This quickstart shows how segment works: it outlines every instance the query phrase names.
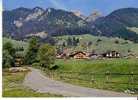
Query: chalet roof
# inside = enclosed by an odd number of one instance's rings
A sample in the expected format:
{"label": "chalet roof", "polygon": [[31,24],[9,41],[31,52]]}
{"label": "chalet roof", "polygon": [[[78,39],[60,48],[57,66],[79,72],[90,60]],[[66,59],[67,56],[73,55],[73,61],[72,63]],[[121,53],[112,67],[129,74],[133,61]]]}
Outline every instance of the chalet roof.
{"label": "chalet roof", "polygon": [[115,51],[108,51],[102,54],[113,53],[118,53],[119,55],[119,52]]}
{"label": "chalet roof", "polygon": [[70,56],[73,56],[80,53],[84,55],[86,55],[86,53],[81,51],[77,51],[74,53],[70,54]]}

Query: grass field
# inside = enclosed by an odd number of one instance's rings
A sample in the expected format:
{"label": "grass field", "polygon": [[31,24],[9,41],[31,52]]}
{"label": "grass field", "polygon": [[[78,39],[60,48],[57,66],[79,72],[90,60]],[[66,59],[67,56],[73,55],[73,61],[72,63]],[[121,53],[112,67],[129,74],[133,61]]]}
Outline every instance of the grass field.
{"label": "grass field", "polygon": [[60,66],[58,70],[59,71],[71,71],[86,72],[92,72],[99,73],[108,71],[122,73],[128,73],[133,71],[134,73],[138,73],[138,59],[123,59],[119,58],[121,59],[113,59],[97,60],[78,60],[74,59],[66,60],[61,60],[63,59],[56,60],[56,65]]}
{"label": "grass field", "polygon": [[[67,41],[68,37],[75,37],[80,39],[80,42],[78,46],[74,47],[72,47],[72,50],[84,50],[82,51],[86,50],[86,46],[84,49],[81,45],[84,45],[82,44],[87,43],[91,41],[92,43],[92,44],[88,49],[87,47],[87,51],[91,51],[94,50],[98,53],[102,53],[108,50],[115,50],[119,52],[124,55],[126,55],[128,52],[129,51],[138,55],[138,44],[132,42],[127,40],[116,38],[109,38],[101,36],[101,37],[89,35],[90,34],[85,34],[87,35],[70,35],[62,36],[54,37],[58,40],[57,44],[62,44],[64,41],[66,44],[66,39]],[[99,42],[97,42],[98,39],[102,40]],[[119,43],[115,43],[116,39],[118,42]]]}
{"label": "grass field", "polygon": [[[131,90],[135,91],[136,94],[138,94],[138,84],[137,85],[123,84],[108,84],[104,81],[106,81],[106,77],[105,74],[108,70],[111,73],[118,73],[127,74],[132,72],[138,74],[138,60],[136,59],[115,59],[97,60],[90,60],[92,61],[86,60],[75,60],[71,59],[73,60],[56,60],[56,65],[60,66],[59,67],[55,72],[54,75],[55,79],[60,80],[74,84],[80,85],[83,86],[95,88],[109,90],[118,91],[123,92],[127,90]],[[113,82],[122,83],[129,83],[131,80],[130,76],[115,75],[110,75],[109,80],[109,81]],[[95,83],[91,83],[90,81],[85,81],[77,79],[78,78],[80,78],[86,80],[91,80],[93,77],[95,81]],[[61,72],[78,72],[85,73],[87,74],[69,73],[59,73]],[[138,76],[134,76],[134,83],[138,83],[138,82]],[[100,75],[96,75],[94,76],[89,74],[89,73],[102,74]],[[62,75],[62,79],[60,78]],[[65,78],[68,77],[70,78]],[[76,79],[73,79],[74,78]]]}
{"label": "grass field", "polygon": [[60,95],[56,95],[47,93],[39,93],[28,88],[23,86],[22,83],[26,74],[27,74],[26,72],[10,73],[4,71],[3,74],[3,89],[2,96],[5,97],[61,97]]}

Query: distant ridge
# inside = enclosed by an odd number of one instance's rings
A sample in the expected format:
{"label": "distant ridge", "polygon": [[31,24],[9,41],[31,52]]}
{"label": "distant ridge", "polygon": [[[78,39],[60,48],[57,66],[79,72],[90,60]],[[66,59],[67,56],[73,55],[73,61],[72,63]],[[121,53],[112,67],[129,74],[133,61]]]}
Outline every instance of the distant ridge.
{"label": "distant ridge", "polygon": [[52,36],[71,35],[75,35],[88,34],[100,36],[115,37],[117,37],[129,40],[136,42],[138,42],[138,34],[137,34],[133,31],[128,29],[129,26],[129,28],[134,27],[138,28],[138,8],[125,8],[117,10],[113,12],[107,16],[103,16],[99,13],[94,13],[93,11],[93,14],[89,16],[84,18],[84,15],[81,14],[77,12],[71,12],[59,9],[50,8],[44,9],[40,7],[36,7],[32,9],[26,8],[21,7],[13,10],[7,11],[3,11],[3,36],[10,36],[14,38],[19,39],[25,38],[30,34],[38,34],[43,32],[48,34],[48,36]]}

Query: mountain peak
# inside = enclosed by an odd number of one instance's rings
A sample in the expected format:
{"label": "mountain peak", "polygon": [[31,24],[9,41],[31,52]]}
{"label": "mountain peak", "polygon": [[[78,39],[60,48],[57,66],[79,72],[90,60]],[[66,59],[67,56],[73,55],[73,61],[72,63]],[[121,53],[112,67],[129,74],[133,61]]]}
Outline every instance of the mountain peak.
{"label": "mountain peak", "polygon": [[43,13],[45,10],[44,9],[39,7],[36,7],[31,10],[36,13],[38,13],[36,12]]}
{"label": "mountain peak", "polygon": [[39,10],[44,11],[44,9],[40,7],[36,6],[38,7],[33,8],[34,11],[41,11]]}
{"label": "mountain peak", "polygon": [[96,10],[97,11],[93,11],[86,19],[87,22],[92,22],[96,20],[98,18],[102,17],[102,13]]}
{"label": "mountain peak", "polygon": [[73,12],[76,16],[80,16],[81,14],[81,12],[79,11],[75,11]]}
{"label": "mountain peak", "polygon": [[82,11],[73,11],[73,13],[74,15],[83,19],[87,18],[80,12]]}

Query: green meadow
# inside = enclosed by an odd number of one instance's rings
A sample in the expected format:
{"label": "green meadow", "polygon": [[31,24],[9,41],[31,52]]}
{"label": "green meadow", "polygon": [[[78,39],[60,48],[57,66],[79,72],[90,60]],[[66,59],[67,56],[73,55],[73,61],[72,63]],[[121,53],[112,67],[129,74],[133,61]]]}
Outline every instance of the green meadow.
{"label": "green meadow", "polygon": [[[55,64],[58,66],[58,69],[54,71],[51,77],[53,77],[57,80],[61,80],[65,82],[82,86],[94,88],[101,89],[116,91],[123,92],[127,90],[130,90],[135,91],[136,95],[138,92],[138,75],[134,75],[133,78],[133,82],[134,84],[131,83],[132,79],[131,80],[131,75],[119,75],[120,74],[129,74],[131,73],[138,74],[138,59],[114,59],[96,60],[77,60],[73,59],[67,60],[61,60],[57,59]],[[110,73],[109,77],[108,78],[109,83],[107,83],[107,78],[106,74],[107,72]],[[118,75],[111,75],[113,74],[111,73],[118,73]],[[115,83],[110,83],[110,82],[114,82]],[[71,73],[68,73],[69,72]],[[80,73],[77,73],[78,72]]]}

